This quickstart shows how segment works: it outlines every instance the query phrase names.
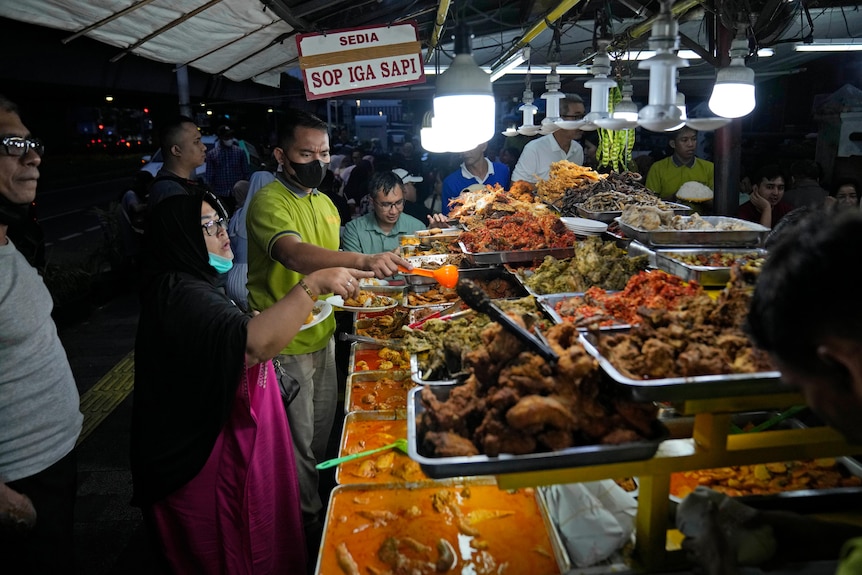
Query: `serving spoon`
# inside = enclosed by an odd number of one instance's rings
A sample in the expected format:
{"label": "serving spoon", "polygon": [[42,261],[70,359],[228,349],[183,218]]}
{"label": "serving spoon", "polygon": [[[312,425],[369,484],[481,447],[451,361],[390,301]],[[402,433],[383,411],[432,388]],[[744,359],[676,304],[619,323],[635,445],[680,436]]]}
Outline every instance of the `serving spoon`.
{"label": "serving spoon", "polygon": [[458,284],[459,274],[457,266],[450,264],[446,264],[435,270],[431,270],[420,268],[414,268],[410,270],[402,266],[398,266],[398,269],[401,273],[418,275],[435,279],[441,285],[447,288],[453,288]]}
{"label": "serving spoon", "polygon": [[400,438],[394,442],[384,446],[344,456],[328,460],[320,463],[316,465],[316,469],[321,470],[330,468],[338,465],[342,463],[350,461],[390,449],[395,448],[406,454],[408,453],[408,444],[406,439]]}

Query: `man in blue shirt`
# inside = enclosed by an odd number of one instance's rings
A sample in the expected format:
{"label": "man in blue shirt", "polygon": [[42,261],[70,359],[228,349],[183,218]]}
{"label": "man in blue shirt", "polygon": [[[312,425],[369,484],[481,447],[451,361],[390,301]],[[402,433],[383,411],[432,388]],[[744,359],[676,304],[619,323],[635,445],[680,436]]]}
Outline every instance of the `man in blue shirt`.
{"label": "man in blue shirt", "polygon": [[460,168],[445,178],[443,182],[442,197],[442,208],[443,214],[449,214],[449,202],[460,195],[463,190],[474,184],[489,185],[499,184],[502,188],[508,188],[510,181],[510,174],[508,166],[500,162],[492,162],[483,155],[487,147],[487,142],[481,144],[472,150],[461,153],[463,161]]}
{"label": "man in blue shirt", "polygon": [[231,127],[225,126],[219,126],[217,133],[219,139],[215,147],[206,154],[207,170],[207,179],[213,192],[232,215],[237,207],[232,194],[234,184],[240,180],[248,180],[250,176],[249,163],[245,152],[238,146]]}

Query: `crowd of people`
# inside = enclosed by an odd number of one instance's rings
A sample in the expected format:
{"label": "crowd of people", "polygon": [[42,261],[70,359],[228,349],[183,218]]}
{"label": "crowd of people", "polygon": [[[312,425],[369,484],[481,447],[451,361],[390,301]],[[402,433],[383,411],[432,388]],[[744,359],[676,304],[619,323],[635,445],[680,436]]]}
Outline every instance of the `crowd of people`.
{"label": "crowd of people", "polygon": [[[160,143],[165,165],[152,179],[142,177],[123,199],[125,218],[137,244],[141,311],[135,346],[135,381],[130,453],[135,505],[140,507],[153,547],[167,573],[307,573],[322,535],[324,516],[316,464],[324,460],[335,418],[339,383],[336,374],[334,317],[301,329],[315,302],[330,295],[356,296],[362,278],[393,278],[412,265],[397,253],[399,235],[447,225],[448,202],[469,187],[546,178],[551,163],[564,159],[583,164],[586,143],[580,130],[560,130],[513,149],[492,150],[486,142],[439,165],[422,161],[409,141],[389,156],[378,148],[365,150],[341,135],[331,143],[328,124],[306,111],[287,110],[270,160],[259,170],[255,147],[238,140],[227,125],[218,129],[218,144],[208,153],[194,120],[180,116],[161,127]],[[77,388],[51,316],[50,295],[33,266],[17,247],[16,231],[34,198],[44,146],[27,131],[15,104],[0,96],[0,334],[0,555],[14,573],[63,573],[74,560],[72,533],[76,484],[75,443],[83,425]],[[851,257],[861,240],[858,184],[839,179],[830,193],[819,185],[819,166],[807,160],[794,165],[788,177],[776,166],[762,166],[750,179],[749,199],[739,207],[739,216],[777,229],[783,218],[786,229],[763,275],[774,280],[757,290],[749,323],[753,338],[777,359],[789,383],[798,386],[823,417],[855,439],[862,411],[858,319],[845,311],[857,309],[847,294],[827,314],[798,312],[816,286],[806,266],[817,264],[818,279],[840,276],[843,262],[835,253]],[[697,132],[685,127],[669,137],[672,155],[652,166],[645,182],[663,197],[672,198],[686,181],[714,188],[712,164],[695,156]],[[564,120],[583,118],[584,102],[568,95],[560,104]],[[841,212],[834,226],[812,227],[810,213]],[[823,257],[807,256],[808,242],[823,246]],[[701,540],[687,545],[709,557]],[[206,179],[196,176],[206,161]]]}

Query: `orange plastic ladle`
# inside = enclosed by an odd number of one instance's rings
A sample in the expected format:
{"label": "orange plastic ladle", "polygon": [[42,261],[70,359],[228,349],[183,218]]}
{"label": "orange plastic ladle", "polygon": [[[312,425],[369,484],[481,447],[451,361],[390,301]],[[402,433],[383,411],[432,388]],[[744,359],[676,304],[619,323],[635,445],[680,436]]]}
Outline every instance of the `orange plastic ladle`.
{"label": "orange plastic ladle", "polygon": [[454,265],[446,264],[435,270],[430,270],[419,268],[414,268],[410,270],[401,266],[398,267],[399,271],[405,274],[410,274],[419,275],[435,279],[439,284],[447,288],[453,288],[457,285],[459,277],[458,267]]}

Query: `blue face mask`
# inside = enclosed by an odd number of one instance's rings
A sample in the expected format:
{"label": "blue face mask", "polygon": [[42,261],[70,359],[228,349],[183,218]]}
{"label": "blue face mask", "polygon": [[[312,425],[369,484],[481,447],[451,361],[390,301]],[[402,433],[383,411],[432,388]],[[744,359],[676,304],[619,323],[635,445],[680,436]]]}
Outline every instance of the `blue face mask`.
{"label": "blue face mask", "polygon": [[230,259],[217,255],[218,254],[209,253],[209,263],[219,274],[223,274],[228,272],[233,266],[233,261]]}

